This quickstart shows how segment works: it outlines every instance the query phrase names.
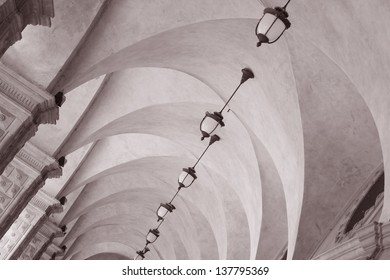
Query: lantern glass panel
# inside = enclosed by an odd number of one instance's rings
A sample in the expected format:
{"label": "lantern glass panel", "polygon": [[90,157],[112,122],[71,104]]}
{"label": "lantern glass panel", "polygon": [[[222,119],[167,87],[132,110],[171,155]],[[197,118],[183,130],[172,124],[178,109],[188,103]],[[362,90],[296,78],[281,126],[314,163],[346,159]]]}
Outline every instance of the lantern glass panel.
{"label": "lantern glass panel", "polygon": [[185,186],[183,187],[188,187],[193,183],[194,179],[190,174],[184,171],[183,170],[179,176],[179,183],[181,183]]}
{"label": "lantern glass panel", "polygon": [[146,238],[149,243],[152,243],[156,241],[158,236],[155,235],[151,232],[148,233]]}
{"label": "lantern glass panel", "polygon": [[166,207],[160,206],[158,210],[157,215],[162,218],[167,214],[168,210],[169,209],[164,208]]}
{"label": "lantern glass panel", "polygon": [[269,13],[265,13],[259,24],[257,28],[257,31],[258,35],[259,33],[265,35],[268,39],[270,44],[276,41],[282,34],[286,28],[286,27],[283,21],[278,18],[274,15]]}
{"label": "lantern glass panel", "polygon": [[217,127],[219,123],[214,119],[210,117],[206,116],[202,122],[201,126],[201,130],[209,134],[210,135]]}

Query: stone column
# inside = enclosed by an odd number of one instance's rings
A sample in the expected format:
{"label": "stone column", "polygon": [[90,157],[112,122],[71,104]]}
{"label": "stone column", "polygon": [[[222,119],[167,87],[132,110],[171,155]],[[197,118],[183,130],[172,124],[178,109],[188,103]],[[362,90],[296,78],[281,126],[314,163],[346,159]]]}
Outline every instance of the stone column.
{"label": "stone column", "polygon": [[59,110],[55,101],[55,97],[27,81],[0,63],[0,174],[2,174],[5,168],[11,161],[15,155],[32,136],[36,133],[39,124],[55,124],[59,117]]}
{"label": "stone column", "polygon": [[62,170],[57,161],[28,142],[27,142],[25,146],[19,151],[12,161],[6,168],[4,172],[0,177],[0,239],[4,235],[17,218],[24,208],[44,184],[47,178],[55,178],[61,176]]}
{"label": "stone column", "polygon": [[4,1],[0,1],[0,57],[4,54],[9,47],[22,38],[22,32],[27,25],[28,24],[36,25],[51,26],[51,18],[54,17],[54,9],[53,0],[6,0]]}

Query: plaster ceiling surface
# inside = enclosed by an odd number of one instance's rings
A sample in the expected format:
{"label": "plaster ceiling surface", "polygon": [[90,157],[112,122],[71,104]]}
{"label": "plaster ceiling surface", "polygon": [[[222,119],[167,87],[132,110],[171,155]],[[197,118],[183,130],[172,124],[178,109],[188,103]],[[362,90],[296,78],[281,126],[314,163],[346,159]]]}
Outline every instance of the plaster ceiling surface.
{"label": "plaster ceiling surface", "polygon": [[[390,3],[383,0],[291,1],[288,8],[292,25],[277,43],[256,48],[255,26],[265,6],[285,5],[283,1],[227,0],[104,1],[80,3],[55,0],[56,15],[51,29],[25,29],[21,43],[14,44],[1,61],[38,85],[51,91],[64,90],[68,98],[61,111],[59,125],[42,127],[31,141],[55,157],[68,156],[63,178],[46,182],[46,191],[58,197],[66,195],[69,200],[64,212],[52,218],[57,222],[68,226],[68,234],[59,241],[68,246],[65,259],[133,259],[135,251],[143,248],[147,231],[157,225],[155,212],[161,202],[168,202],[177,190],[177,177],[183,167],[192,166],[208,144],[200,139],[199,124],[206,111],[219,111],[239,83],[242,68],[250,67],[256,76],[242,85],[224,113],[225,127],[217,131],[222,140],[212,145],[197,167],[198,180],[188,189],[182,190],[174,202],[177,209],[164,221],[158,241],[150,245],[149,259],[277,259],[288,247],[288,258],[307,259],[335,224],[345,206],[379,164],[384,163],[385,172],[390,169],[389,156],[390,83],[388,78],[390,57],[387,49],[390,41],[389,21]],[[382,220],[388,220],[390,211],[387,180]]]}

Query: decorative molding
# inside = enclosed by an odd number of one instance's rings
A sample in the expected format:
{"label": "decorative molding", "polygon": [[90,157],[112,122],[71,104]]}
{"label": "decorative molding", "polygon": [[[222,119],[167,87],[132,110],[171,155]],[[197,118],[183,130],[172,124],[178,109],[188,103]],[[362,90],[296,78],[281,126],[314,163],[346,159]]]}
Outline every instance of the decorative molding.
{"label": "decorative molding", "polygon": [[[0,100],[1,104],[0,111],[0,155],[1,159],[0,166],[0,175],[5,167],[13,158],[19,152],[19,157],[24,158],[29,162],[27,151],[18,152],[36,132],[39,124],[55,124],[59,117],[59,110],[54,97],[45,91],[34,85],[0,63]],[[59,174],[55,174],[52,176],[59,176]]]}
{"label": "decorative molding", "polygon": [[0,259],[8,259],[12,254],[15,250],[20,242],[22,242],[23,238],[29,231],[36,222],[38,218],[39,213],[36,213],[32,208],[26,207],[21,214],[12,225],[5,235],[1,238],[0,243]]}
{"label": "decorative molding", "polygon": [[22,106],[27,110],[31,112],[33,112],[37,104],[27,96],[18,90],[10,84],[5,82],[4,80],[0,80],[0,90],[2,94],[4,94],[11,99],[17,103]]}
{"label": "decorative molding", "polygon": [[[61,230],[47,219],[51,213],[50,209],[54,204],[59,204],[59,201],[51,197],[41,190],[39,190],[37,194],[33,197],[14,224],[18,222],[21,219],[29,224],[29,231],[16,241],[12,249],[6,257],[8,259],[17,259],[23,255],[24,260],[25,258],[33,259],[40,249],[43,246]],[[4,235],[7,236],[14,234],[12,225],[10,230]]]}
{"label": "decorative molding", "polygon": [[25,244],[21,244],[17,251],[12,255],[10,259],[36,260],[41,258],[42,254],[46,251],[47,247],[53,242],[54,238],[58,237],[63,236],[61,229],[49,220],[47,214],[36,227],[35,232],[31,231],[29,236],[25,240]]}
{"label": "decorative molding", "polygon": [[42,171],[45,166],[43,163],[36,159],[31,155],[23,149],[16,154],[22,160],[34,167],[36,169]]}
{"label": "decorative molding", "polygon": [[47,213],[51,210],[53,206],[56,208],[62,209],[62,207],[59,201],[58,200],[51,197],[42,190],[39,190],[35,196],[30,200],[29,204]]}

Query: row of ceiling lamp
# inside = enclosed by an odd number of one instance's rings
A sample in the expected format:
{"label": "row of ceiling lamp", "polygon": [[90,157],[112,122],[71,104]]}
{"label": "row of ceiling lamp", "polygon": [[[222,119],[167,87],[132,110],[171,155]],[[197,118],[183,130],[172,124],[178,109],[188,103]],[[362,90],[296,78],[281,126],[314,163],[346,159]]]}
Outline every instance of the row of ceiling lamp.
{"label": "row of ceiling lamp", "polygon": [[[181,189],[190,187],[197,178],[195,168],[196,166],[212,144],[220,140],[219,136],[213,133],[219,126],[223,127],[224,125],[222,113],[228,104],[242,84],[249,79],[254,78],[252,70],[248,68],[244,68],[242,71],[242,77],[238,86],[219,112],[206,113],[200,124],[200,130],[202,134],[201,141],[205,138],[210,138],[209,144],[192,167],[184,168],[178,178],[178,182],[179,186],[177,191],[169,203],[161,203],[156,212],[158,225],[155,229],[150,229],[146,237],[146,243],[143,249],[136,252],[135,260],[140,260],[145,258],[145,254],[150,251],[148,245],[155,242],[160,235],[159,229],[166,215],[176,209],[172,203],[179,193]],[[266,43],[270,44],[276,42],[284,32],[287,29],[291,26],[286,9],[287,6],[291,0],[290,0],[282,7],[266,8],[262,17],[259,21],[256,27],[256,34],[259,41],[257,44],[258,48],[262,43]]]}

